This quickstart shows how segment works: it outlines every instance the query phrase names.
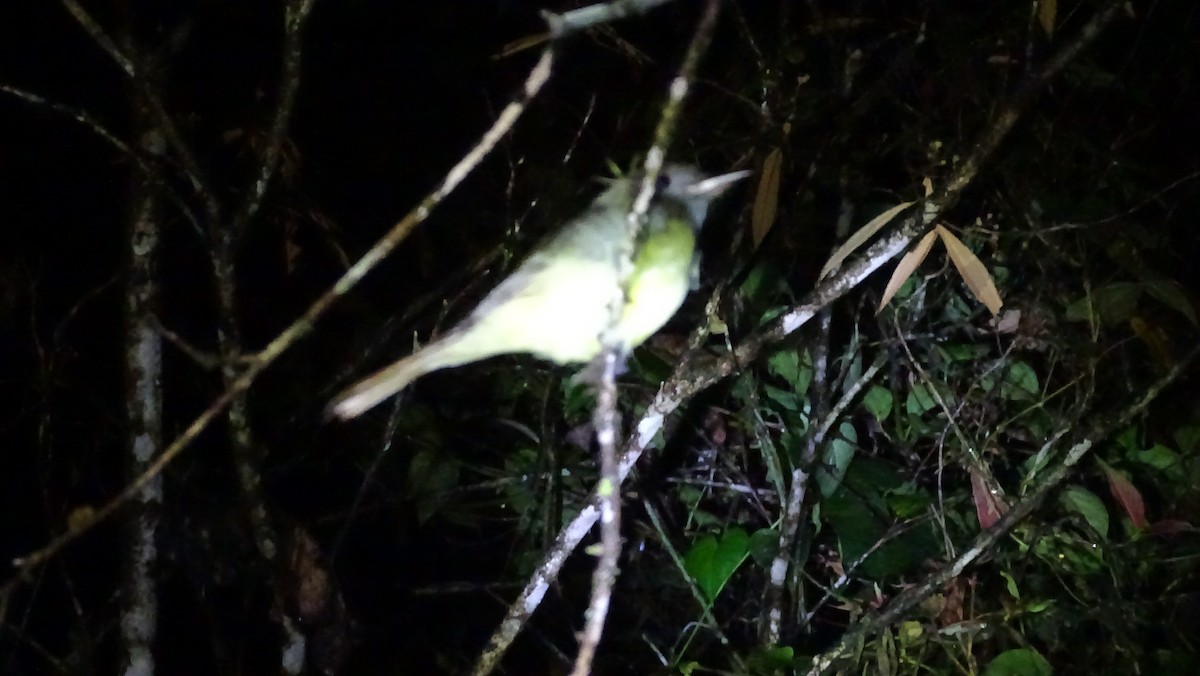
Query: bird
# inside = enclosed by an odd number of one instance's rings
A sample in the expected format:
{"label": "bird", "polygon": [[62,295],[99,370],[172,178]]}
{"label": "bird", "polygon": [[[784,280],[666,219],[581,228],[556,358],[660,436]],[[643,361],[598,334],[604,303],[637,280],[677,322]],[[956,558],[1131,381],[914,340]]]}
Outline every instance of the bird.
{"label": "bird", "polygon": [[[620,260],[623,238],[628,237],[628,214],[641,182],[637,175],[607,180],[607,187],[590,205],[536,249],[462,320],[435,340],[350,386],[329,402],[327,416],[344,420],[360,415],[430,372],[462,365],[502,354],[526,353],[559,364],[593,362],[602,351],[601,338],[611,323],[611,302],[620,280]],[[695,240],[713,200],[751,172],[739,171],[709,177],[692,165],[668,164],[661,169],[647,214],[633,250],[633,269],[626,282],[623,311],[613,328],[621,354],[626,354],[659,330],[678,310],[690,289],[696,286],[699,266]]]}

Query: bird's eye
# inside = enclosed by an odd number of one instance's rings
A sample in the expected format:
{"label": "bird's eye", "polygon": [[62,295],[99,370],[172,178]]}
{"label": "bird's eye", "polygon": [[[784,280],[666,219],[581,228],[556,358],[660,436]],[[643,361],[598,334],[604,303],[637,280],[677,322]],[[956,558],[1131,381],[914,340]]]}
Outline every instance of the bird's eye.
{"label": "bird's eye", "polygon": [[661,174],[657,177],[655,189],[660,192],[664,191],[671,186],[671,180],[669,176],[665,174]]}

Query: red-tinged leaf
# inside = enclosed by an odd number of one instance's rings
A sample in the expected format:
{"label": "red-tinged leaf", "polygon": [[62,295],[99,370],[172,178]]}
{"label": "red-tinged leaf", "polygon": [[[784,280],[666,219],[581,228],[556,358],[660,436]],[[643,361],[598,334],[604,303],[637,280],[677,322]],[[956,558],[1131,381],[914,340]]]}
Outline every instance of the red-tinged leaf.
{"label": "red-tinged leaf", "polygon": [[971,483],[974,503],[976,508],[977,516],[981,529],[987,529],[994,525],[1006,511],[1008,507],[999,496],[990,489],[986,478],[972,469],[971,474]]}
{"label": "red-tinged leaf", "polygon": [[1126,476],[1100,460],[1100,465],[1104,471],[1109,484],[1110,491],[1113,496],[1121,505],[1123,510],[1135,527],[1145,529],[1149,526],[1145,516],[1144,501],[1139,491]]}

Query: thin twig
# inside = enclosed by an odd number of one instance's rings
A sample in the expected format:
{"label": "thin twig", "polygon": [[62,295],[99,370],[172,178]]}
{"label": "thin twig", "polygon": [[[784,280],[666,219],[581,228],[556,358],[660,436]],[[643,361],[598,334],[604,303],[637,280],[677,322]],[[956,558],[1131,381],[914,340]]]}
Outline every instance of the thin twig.
{"label": "thin twig", "polygon": [[282,51],[281,87],[267,136],[267,143],[260,155],[246,198],[234,216],[230,227],[235,238],[240,237],[260,207],[266,191],[279,164],[280,151],[285,141],[301,80],[302,42],[304,24],[311,10],[312,0],[291,0],[285,11],[285,36]]}
{"label": "thin twig", "polygon": [[[910,217],[894,232],[867,249],[865,253],[823,281],[809,294],[766,329],[752,336],[724,357],[688,364],[686,371],[678,368],[663,384],[644,412],[619,459],[618,471],[622,482],[662,428],[667,417],[693,396],[735,372],[740,366],[754,360],[767,346],[775,344],[802,326],[823,307],[847,294],[885,264],[905,250],[909,244],[931,226],[945,209],[954,204],[963,191],[970,185],[1024,110],[1033,93],[1045,87],[1069,60],[1058,59],[1027,83],[1020,94],[1007,104],[993,124],[983,131],[973,153],[954,170],[948,183],[927,205],[923,212]],[[600,517],[594,493],[589,505],[561,529],[553,547],[546,554],[509,611],[476,664],[475,675],[489,672],[539,604],[564,563]],[[1122,1],[1113,0],[1076,40],[1088,44],[1098,35],[1099,29],[1113,19]],[[1083,48],[1073,43],[1067,48],[1076,53]]]}
{"label": "thin twig", "polygon": [[634,244],[646,219],[666,153],[673,138],[683,104],[702,57],[711,41],[720,7],[720,0],[708,0],[678,73],[672,83],[654,135],[653,144],[647,153],[640,189],[627,216],[627,232],[619,254],[618,280],[610,307],[609,327],[603,341],[603,373],[597,392],[597,403],[594,420],[601,459],[601,476],[596,492],[599,500],[601,531],[601,552],[593,576],[591,596],[573,672],[573,676],[585,676],[590,672],[596,649],[599,644],[617,576],[621,549],[620,520],[622,478],[618,470],[617,436],[619,432],[616,383],[617,365],[623,347],[619,343],[616,330],[623,314],[626,288],[633,271]]}
{"label": "thin twig", "polygon": [[[153,165],[152,156],[161,152],[161,148],[151,147],[144,153],[132,147],[121,139],[87,111],[50,100],[33,92],[5,84],[0,84],[0,91],[32,105],[45,107],[54,112],[65,116],[80,124],[137,164],[139,168],[145,175],[156,176],[160,168]],[[174,205],[193,226],[198,228],[198,221],[189,207],[179,194],[164,183],[161,186]]]}
{"label": "thin twig", "polygon": [[184,174],[191,184],[194,192],[204,205],[205,213],[210,227],[215,226],[219,218],[219,202],[202,172],[200,166],[159,97],[147,84],[133,56],[123,53],[107,33],[76,0],[60,0],[70,14],[101,48],[115,61],[146,101],[149,109],[155,119],[155,127],[163,133],[168,145],[172,148]]}
{"label": "thin twig", "polygon": [[117,496],[97,510],[91,519],[74,524],[69,529],[38,550],[13,561],[19,570],[0,588],[0,610],[11,591],[33,571],[82,535],[114,514],[188,447],[236,397],[245,392],[260,374],[284,352],[310,331],[317,320],[328,311],[335,301],[350,290],[444,200],[495,146],[517,121],[531,100],[541,89],[549,78],[553,57],[548,48],[531,71],[521,91],[476,144],[447,174],[439,185],[397,223],[296,320],[270,342],[245,369],[223,394],[216,398],[152,464]]}
{"label": "thin twig", "polygon": [[[1062,461],[1040,478],[1036,485],[990,528],[982,532],[964,552],[919,584],[908,588],[898,595],[878,614],[864,621],[841,637],[838,644],[817,659],[809,672],[810,676],[826,673],[835,667],[868,637],[896,621],[944,586],[946,582],[958,576],[971,564],[996,545],[1003,537],[1037,508],[1051,491],[1055,489],[1067,478],[1069,471],[1098,443],[1108,438],[1144,411],[1166,389],[1187,372],[1200,357],[1200,344],[1190,350],[1169,372],[1146,389],[1141,397],[1119,412],[1094,415],[1088,432],[1068,449]],[[1078,428],[1078,423],[1070,423],[1069,427]]]}

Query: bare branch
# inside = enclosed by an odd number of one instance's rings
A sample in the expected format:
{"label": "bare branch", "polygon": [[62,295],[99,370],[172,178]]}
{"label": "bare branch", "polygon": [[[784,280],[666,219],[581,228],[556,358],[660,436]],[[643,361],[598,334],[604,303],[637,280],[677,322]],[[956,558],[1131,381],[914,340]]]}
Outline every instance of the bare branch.
{"label": "bare branch", "polygon": [[273,176],[279,165],[280,152],[286,138],[301,80],[302,42],[303,27],[312,7],[312,0],[289,0],[285,18],[285,36],[282,52],[282,67],[279,96],[267,135],[267,142],[259,157],[250,187],[246,192],[247,197],[234,216],[230,227],[235,239],[240,237],[257,212]]}
{"label": "bare branch", "polygon": [[[1098,443],[1110,437],[1142,413],[1163,391],[1182,377],[1200,357],[1200,345],[1196,345],[1175,364],[1173,368],[1144,392],[1141,397],[1116,414],[1110,413],[1095,414],[1089,430],[1070,447],[1060,463],[1041,477],[1034,487],[990,528],[982,532],[963,553],[919,584],[906,589],[892,600],[880,613],[864,621],[842,636],[837,645],[821,656],[808,673],[813,676],[828,672],[866,638],[903,617],[909,611],[941,589],[945,583],[961,574],[969,565],[997,544],[1001,539],[1040,505],[1047,495],[1066,479],[1070,470]],[[1077,428],[1077,424],[1071,423],[1070,427]]]}
{"label": "bare branch", "polygon": [[555,14],[547,11],[543,11],[543,17],[549,26],[552,38],[562,38],[572,33],[605,23],[611,22],[650,10],[673,0],[617,0],[607,3],[601,3],[580,8],[561,14]]}
{"label": "bare branch", "polygon": [[[823,307],[840,298],[863,282],[869,275],[906,249],[909,243],[931,226],[944,210],[954,203],[979,172],[1027,106],[1033,94],[1042,89],[1069,61],[1056,57],[1047,67],[1018,90],[990,126],[981,133],[972,153],[955,171],[947,185],[927,204],[923,213],[911,216],[894,232],[867,249],[866,253],[823,281],[799,303],[765,330],[751,337],[731,353],[721,358],[698,362],[686,372],[678,368],[662,386],[644,413],[619,460],[618,475],[623,480],[661,429],[667,417],[691,397],[735,372],[739,365],[752,361],[768,346],[774,344],[803,325]],[[568,557],[599,518],[598,497],[594,492],[588,505],[569,523],[564,526],[521,593],[510,606],[509,611],[476,664],[474,674],[487,673],[536,608]],[[1120,0],[1112,0],[1063,51],[1077,54],[1098,35],[1100,28],[1111,22],[1121,4]]]}
{"label": "bare branch", "polygon": [[61,0],[68,11],[101,48],[115,61],[125,75],[146,99],[150,111],[155,118],[155,125],[164,135],[169,145],[173,150],[184,174],[191,184],[198,198],[202,201],[210,227],[216,224],[220,213],[219,203],[202,172],[200,166],[159,97],[148,86],[134,57],[121,51],[113,40],[76,0]]}
{"label": "bare branch", "polygon": [[0,611],[11,591],[35,570],[96,525],[110,517],[157,476],[196,439],[233,400],[247,390],[259,375],[285,351],[310,331],[317,320],[326,313],[336,300],[350,290],[444,200],[482,160],[511,128],[548,79],[551,71],[552,51],[548,48],[531,71],[522,90],[477,143],[447,174],[441,183],[387,233],[326,292],[321,296],[296,320],[265,347],[225,392],[215,399],[153,463],[118,495],[95,512],[92,518],[80,521],[40,549],[14,561],[17,571],[0,589]]}

